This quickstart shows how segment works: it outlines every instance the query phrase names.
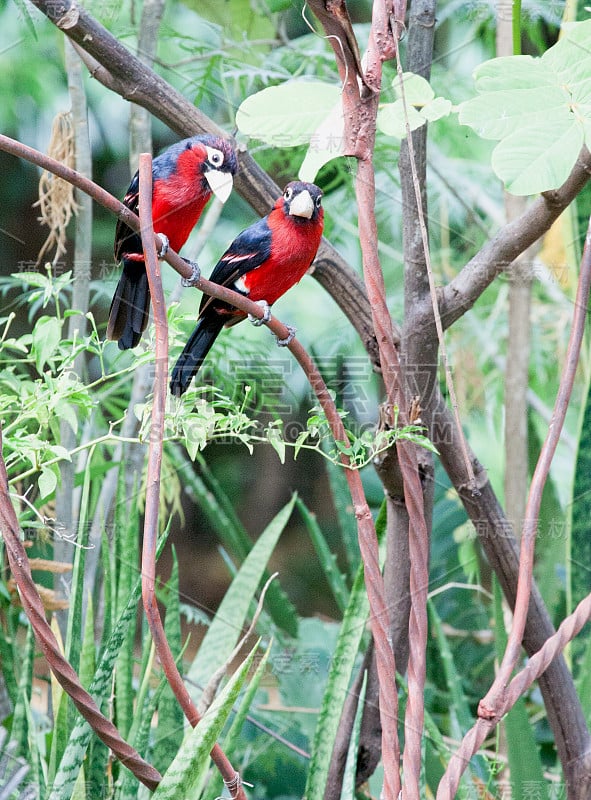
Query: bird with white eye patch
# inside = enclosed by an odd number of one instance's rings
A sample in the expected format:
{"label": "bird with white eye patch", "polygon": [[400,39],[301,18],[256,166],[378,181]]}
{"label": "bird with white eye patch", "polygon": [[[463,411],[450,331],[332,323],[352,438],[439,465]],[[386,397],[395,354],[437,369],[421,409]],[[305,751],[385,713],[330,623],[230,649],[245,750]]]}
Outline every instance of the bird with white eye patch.
{"label": "bird with white eye patch", "polygon": [[[266,307],[266,316],[270,306],[302,278],[314,260],[322,237],[323,223],[322,192],[315,184],[295,181],[288,184],[269,214],[241,233],[219,260],[210,277],[210,281],[229,287]],[[205,294],[201,300],[198,325],[192,333],[173,370],[171,380],[171,392],[179,397],[185,392],[223,327],[232,325],[244,319],[246,314],[233,306]]]}
{"label": "bird with white eye patch", "polygon": [[[153,160],[152,171],[153,180],[152,213],[155,232],[162,236],[165,251],[169,244],[177,252],[182,248],[213,193],[224,203],[231,192],[237,168],[236,153],[229,142],[217,136],[198,135],[174,144]],[[124,222],[118,221],[115,234],[115,258],[123,263],[123,271],[112,301],[107,329],[107,339],[117,340],[120,350],[136,347],[148,323],[150,296],[140,235],[131,230]],[[123,202],[129,208],[137,214],[139,202],[139,177],[137,172],[131,182]]]}

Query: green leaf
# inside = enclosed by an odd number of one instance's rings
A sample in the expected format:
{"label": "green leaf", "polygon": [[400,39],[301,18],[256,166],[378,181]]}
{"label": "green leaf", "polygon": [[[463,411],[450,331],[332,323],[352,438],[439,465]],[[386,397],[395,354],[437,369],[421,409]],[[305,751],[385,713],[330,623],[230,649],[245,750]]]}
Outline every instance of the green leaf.
{"label": "green leaf", "polygon": [[567,126],[562,119],[547,120],[543,126],[534,125],[520,130],[502,140],[493,151],[492,158],[493,170],[505,184],[508,191],[518,195],[532,194],[559,187],[567,178],[573,166],[575,157],[581,150],[584,140],[584,130],[573,115]]}
{"label": "green leaf", "polygon": [[[219,535],[224,547],[228,549],[242,562],[253,547],[253,543],[235,511],[232,503],[223,485],[215,476],[203,458],[199,458],[203,480],[180,454],[180,448],[174,446],[170,452],[176,470],[182,477],[185,490],[193,494],[196,501],[214,529]],[[298,617],[295,608],[277,581],[273,581],[268,589],[265,602],[266,609],[272,617],[275,624],[291,636],[296,637],[298,628]],[[265,571],[262,579],[267,580],[271,573]]]}
{"label": "green leaf", "polygon": [[[434,92],[428,81],[424,78],[411,72],[404,72],[403,76],[404,96],[410,130],[412,131],[420,127],[428,121],[434,121],[449,114],[452,107],[451,101],[441,97],[435,97]],[[398,99],[394,102],[381,105],[378,112],[377,128],[387,135],[402,139],[407,136],[405,105],[403,101],[399,78],[395,77],[392,84]]]}
{"label": "green leaf", "polygon": [[[407,134],[403,100],[398,99],[393,103],[383,104],[378,111],[377,124],[378,129],[387,135],[393,136],[399,139],[405,138]],[[407,104],[408,121],[411,132],[426,123],[426,119],[412,104]]]}
{"label": "green leaf", "polygon": [[88,592],[86,611],[86,615],[80,657],[80,671],[79,676],[82,684],[86,689],[90,684],[96,668],[96,648],[94,639],[95,631],[95,623],[93,607],[92,594]]}
{"label": "green leaf", "polygon": [[576,685],[588,726],[591,724],[591,637],[582,637],[575,641],[579,650],[584,646],[584,651],[578,667],[578,677]]}
{"label": "green leaf", "polygon": [[[239,762],[241,758],[244,744],[240,737],[241,732],[258,689],[261,680],[265,674],[271,647],[271,643],[260,659],[257,657],[258,664],[256,670],[242,696],[236,713],[223,742],[223,750],[231,761]],[[221,776],[216,775],[207,782],[204,792],[199,796],[201,800],[218,800],[221,792]]]}
{"label": "green leaf", "polygon": [[[434,99],[434,92],[428,81],[423,77],[412,72],[403,72],[402,77],[404,96],[408,105],[418,106],[422,106]],[[402,98],[402,92],[400,84],[400,80],[397,75],[392,81],[392,85],[398,98]]]}
{"label": "green leaf", "polygon": [[282,432],[276,428],[271,427],[267,429],[267,438],[269,442],[278,455],[281,464],[285,464],[286,446],[284,438],[283,440]]}
{"label": "green leaf", "polygon": [[46,289],[51,285],[51,281],[47,276],[40,272],[30,271],[23,271],[25,272],[11,273],[11,277],[27,285],[34,286],[40,288]]}
{"label": "green leaf", "polygon": [[336,85],[313,80],[293,80],[278,86],[269,87],[247,98],[240,106],[236,115],[236,125],[242,133],[261,140],[276,147],[288,147],[308,143],[312,135],[327,116],[327,109],[333,109],[340,97],[340,88]]}
{"label": "green leaf", "polygon": [[61,323],[57,318],[48,316],[42,316],[37,322],[32,333],[32,347],[35,358],[37,370],[41,373],[44,366],[51,358],[57,349],[59,345],[61,337]]}
{"label": "green leaf", "polygon": [[34,23],[28,7],[25,0],[15,0],[15,3],[31,34],[36,42],[38,42],[38,38]]}
{"label": "green leaf", "polygon": [[[158,706],[158,721],[154,749],[154,764],[163,773],[167,770],[179,748],[183,737],[183,724],[184,714],[168,682],[166,680]],[[174,659],[178,660],[182,649],[179,604],[179,572],[176,551],[173,546],[172,554],[173,562],[171,574],[166,586],[168,597],[164,627],[166,638],[169,643]]]}
{"label": "green leaf", "polygon": [[[296,498],[295,495],[269,524],[260,536],[245,560],[225,595],[213,621],[202,642],[198,653],[188,671],[189,688],[196,686],[203,688],[217,669],[223,665],[231,654],[238,640],[252,600],[259,585],[269,559],[292,513]],[[198,690],[192,690],[193,697]]]}
{"label": "green leaf", "polygon": [[56,471],[52,466],[43,467],[38,479],[38,483],[41,499],[44,499],[53,494],[57,486],[58,478]]}
{"label": "green leaf", "polygon": [[[591,472],[591,371],[587,370],[584,405],[579,417],[578,441],[571,501],[568,505],[569,513],[566,563],[567,567],[567,613],[572,613],[578,604],[590,592],[591,537],[589,533],[589,521],[591,513],[591,493],[589,489],[589,476]],[[585,665],[591,663],[591,648],[581,635],[571,642],[569,649],[573,662],[575,672],[580,680],[584,680],[591,686],[589,679],[582,670]],[[579,694],[586,707],[587,718],[591,720],[591,695]],[[561,521],[559,517],[554,520],[552,529],[554,537],[563,535]]]}
{"label": "green leaf", "polygon": [[342,103],[340,99],[311,135],[308,150],[299,171],[299,179],[313,183],[320,168],[333,159],[344,154],[344,123]]}
{"label": "green leaf", "polygon": [[245,661],[232,677],[224,689],[206,712],[196,727],[189,731],[178,753],[152,796],[154,800],[183,800],[194,795],[191,791],[200,781],[209,767],[209,753],[218,738],[245,681],[258,647],[258,642]]}
{"label": "green leaf", "polygon": [[326,688],[315,732],[306,788],[304,795],[305,800],[323,797],[325,790],[332,751],[353,668],[365,627],[369,606],[364,580],[363,567],[360,565],[351,591],[350,600],[345,613],[332,660]]}
{"label": "green leaf", "polygon": [[297,506],[303,518],[307,530],[318,557],[319,561],[334,597],[340,610],[345,611],[348,602],[349,594],[344,578],[337,565],[336,557],[331,551],[316,519],[303,502],[298,497]]}
{"label": "green leaf", "polygon": [[26,707],[30,703],[33,680],[33,668],[35,653],[35,639],[32,627],[28,627],[26,643],[20,666],[19,689],[19,694],[13,717],[11,733],[11,738],[15,743],[15,755],[25,755],[27,751],[27,742],[28,736],[31,732],[28,728]]}
{"label": "green leaf", "polygon": [[514,56],[493,59],[479,66],[475,73],[475,83],[479,96],[462,103],[459,110],[459,123],[470,126],[483,138],[501,140],[493,152],[492,167],[511,193],[520,195],[531,194],[558,188],[570,173],[583,143],[591,144],[591,20],[573,25],[568,34],[539,58],[528,56]]}
{"label": "green leaf", "polygon": [[[340,531],[340,536],[345,552],[347,560],[348,572],[351,580],[355,577],[360,558],[357,531],[357,524],[353,510],[350,490],[344,470],[330,461],[326,461],[326,468]],[[326,452],[326,445],[323,446]]]}
{"label": "green leaf", "polygon": [[[130,590],[127,604],[108,640],[89,690],[99,707],[106,701],[111,692],[115,664],[117,656],[126,639],[130,625],[135,622],[138,601],[141,594],[141,580],[138,578]],[[60,800],[71,795],[91,739],[92,731],[88,722],[79,715],[62,758],[49,795],[48,800]]]}
{"label": "green leaf", "polygon": [[343,779],[341,793],[341,800],[347,800],[355,796],[358,752],[360,732],[365,702],[367,683],[367,671],[365,671],[359,694],[355,716],[347,753],[346,763],[343,773]]}
{"label": "green leaf", "polygon": [[424,105],[420,110],[421,115],[425,117],[427,121],[432,122],[449,115],[452,109],[452,104],[450,100],[442,97],[437,97]]}

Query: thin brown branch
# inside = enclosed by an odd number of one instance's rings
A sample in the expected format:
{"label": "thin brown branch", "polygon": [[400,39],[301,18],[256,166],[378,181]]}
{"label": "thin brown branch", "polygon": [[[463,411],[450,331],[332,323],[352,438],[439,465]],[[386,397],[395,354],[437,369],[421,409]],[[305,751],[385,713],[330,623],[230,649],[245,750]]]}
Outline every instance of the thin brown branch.
{"label": "thin brown branch", "polygon": [[[515,605],[516,591],[519,562],[517,545],[509,522],[494,492],[483,467],[471,452],[471,458],[480,493],[476,496],[467,490],[467,476],[457,443],[458,435],[453,417],[439,391],[435,390],[433,399],[422,418],[431,432],[432,439],[439,451],[442,464],[456,490],[475,529],[488,561],[498,578],[504,594],[511,608]],[[579,765],[584,768],[581,760],[589,750],[591,741],[584,714],[571,674],[564,659],[559,656],[539,679],[540,688],[570,795],[580,783]],[[540,592],[533,583],[523,643],[524,649],[531,658],[555,632]]]}
{"label": "thin brown branch", "polygon": [[[380,689],[380,710],[383,730],[382,749],[385,772],[390,772],[389,780],[384,780],[384,797],[396,800],[398,794],[387,794],[396,788],[396,777],[399,785],[399,758],[397,728],[398,706],[395,682],[394,657],[388,634],[389,616],[385,600],[383,580],[380,568],[376,533],[371,512],[368,506],[359,471],[346,468],[345,473],[352,499],[355,516],[357,521],[359,545],[364,566],[365,582],[370,608],[370,625],[376,650]],[[289,347],[292,353],[304,371],[325,413],[334,439],[349,443],[341,420],[330,394],[314,363],[298,341],[294,339]],[[341,455],[341,461],[347,467],[349,463],[347,455]],[[394,739],[384,740],[394,735]]]}
{"label": "thin brown branch", "polygon": [[[362,100],[370,97],[373,90],[368,83],[362,66],[358,45],[346,4],[343,0],[333,0],[329,3],[325,0],[308,0],[308,4],[322,26],[335,55],[335,59],[342,83],[343,107],[358,107]],[[353,156],[359,156],[359,115],[344,114],[344,133],[343,154]]]}
{"label": "thin brown branch", "polygon": [[[148,453],[142,562],[142,593],[144,608],[157,653],[166,677],[190,724],[195,727],[201,718],[187,690],[167,640],[159,610],[155,592],[155,559],[157,546],[160,497],[160,485],[168,375],[168,329],[166,307],[152,221],[152,159],[150,154],[141,154],[139,161],[139,209],[142,243],[151,297],[155,328],[155,366],[151,428]],[[211,757],[219,770],[226,786],[236,787],[232,796],[238,800],[247,800],[240,782],[236,785],[238,775],[217,743],[211,751]]]}
{"label": "thin brown branch", "polygon": [[[347,122],[348,137],[356,136],[355,143],[347,141],[347,148],[359,158],[356,185],[360,241],[362,252],[364,276],[377,339],[389,407],[405,408],[401,400],[399,365],[395,348],[392,321],[385,302],[385,286],[377,249],[377,229],[374,210],[375,204],[375,178],[372,160],[375,138],[375,126],[381,78],[381,68],[387,42],[396,47],[389,27],[391,18],[386,12],[386,4],[375,3],[364,84],[372,89],[362,99],[358,92],[342,92],[343,117]],[[384,784],[383,793],[386,800],[396,800],[400,791],[400,750],[397,725],[398,713],[398,699],[395,678],[396,670],[394,654],[388,632],[389,622],[383,577],[379,569],[377,539],[362,541],[360,535],[360,547],[367,570],[367,558],[371,558],[372,566],[376,568],[375,580],[366,575],[366,584],[372,607],[382,609],[379,618],[372,626],[379,683],[380,713],[382,728],[382,756],[384,767]],[[336,12],[336,24],[343,24]],[[332,34],[332,28],[326,28],[328,36]],[[338,48],[334,47],[339,61]]]}
{"label": "thin brown branch", "polygon": [[442,361],[451,404],[458,428],[461,432],[461,447],[472,491],[477,491],[468,452],[466,440],[462,430],[458,404],[446,347],[442,322],[439,310],[435,280],[432,269],[427,229],[425,219],[425,210],[422,197],[422,189],[419,179],[411,130],[409,122],[401,59],[397,50],[397,72],[401,97],[404,109],[406,132],[406,144],[408,148],[408,162],[410,167],[416,203],[416,217],[419,227],[423,251],[424,267],[427,276],[433,315],[439,348],[440,357]]}
{"label": "thin brown branch", "polygon": [[[404,485],[404,498],[409,517],[410,588],[411,605],[409,628],[408,696],[405,718],[405,744],[403,758],[404,784],[402,788],[404,797],[418,800],[424,708],[424,686],[426,674],[427,615],[426,610],[428,575],[429,537],[424,513],[422,489],[419,475],[416,448],[407,442],[399,441],[397,445],[397,452]],[[367,103],[363,118],[366,126],[361,126],[364,143],[360,150],[365,156],[359,160],[357,186],[360,238],[363,256],[365,279],[378,341],[388,403],[400,409],[402,424],[407,422],[406,400],[401,383],[400,366],[394,342],[392,324],[386,303],[383,277],[377,251],[377,230],[375,224],[375,189],[372,159],[377,109],[377,98]],[[392,8],[386,3],[375,0],[373,8],[373,16],[367,54],[367,73],[376,92],[381,85],[381,71],[382,61],[396,54],[397,43],[391,29]],[[386,726],[385,709],[381,709],[384,742],[390,735]],[[378,659],[378,672],[381,684],[383,680]],[[384,765],[389,752],[384,749]]]}
{"label": "thin brown branch", "polygon": [[552,417],[546,438],[542,447],[530,487],[521,539],[519,576],[513,623],[505,653],[495,681],[479,706],[479,715],[487,719],[496,717],[500,706],[502,706],[507,685],[520,654],[531,589],[536,534],[543,490],[559,439],[572,393],[583,338],[591,285],[591,221],[590,217],[581,264],[571,330],[567,351],[565,368],[562,375]]}
{"label": "thin brown branch", "polygon": [[[452,800],[456,795],[462,775],[468,766],[470,759],[480,748],[489,734],[535,681],[543,674],[571,640],[576,636],[591,617],[591,593],[579,603],[573,613],[564,619],[556,633],[545,641],[541,649],[529,659],[528,664],[511,681],[506,690],[502,705],[498,710],[498,715],[489,719],[480,717],[463,739],[458,749],[452,757],[438,787],[437,800]],[[591,751],[586,758],[588,765],[591,761]]]}

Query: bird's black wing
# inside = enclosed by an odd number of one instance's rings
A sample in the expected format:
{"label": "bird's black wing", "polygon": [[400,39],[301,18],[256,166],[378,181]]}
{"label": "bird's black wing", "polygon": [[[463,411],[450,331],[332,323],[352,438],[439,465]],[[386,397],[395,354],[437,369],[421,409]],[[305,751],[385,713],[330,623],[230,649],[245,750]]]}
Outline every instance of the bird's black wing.
{"label": "bird's black wing", "polygon": [[[116,227],[114,243],[114,250],[116,261],[120,262],[124,254],[131,253],[143,253],[140,235],[133,231],[122,221],[118,220]],[[139,173],[136,173],[131,182],[122,203],[132,211],[137,214],[139,205]]]}
{"label": "bird's black wing", "polygon": [[[236,281],[249,272],[260,266],[270,257],[272,236],[266,217],[260,220],[238,235],[220,259],[211,274],[209,280],[220,285],[241,291],[240,287],[235,285]],[[209,296],[204,295],[201,302],[200,311],[200,317],[214,299]],[[215,301],[217,305],[221,301]]]}

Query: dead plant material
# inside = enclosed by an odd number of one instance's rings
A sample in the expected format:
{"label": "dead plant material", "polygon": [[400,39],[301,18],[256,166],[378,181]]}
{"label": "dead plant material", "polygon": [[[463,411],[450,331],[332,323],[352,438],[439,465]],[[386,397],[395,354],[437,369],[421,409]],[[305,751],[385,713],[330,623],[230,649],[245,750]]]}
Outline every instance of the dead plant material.
{"label": "dead plant material", "polygon": [[[39,221],[49,228],[49,234],[38,255],[37,263],[38,265],[51,249],[55,248],[52,263],[56,263],[60,256],[66,253],[66,230],[73,214],[77,213],[78,207],[74,198],[74,186],[44,169],[39,180],[39,200],[34,204],[40,208]],[[75,143],[73,126],[70,112],[59,112],[54,119],[48,150],[48,155],[70,168],[75,169]]]}

